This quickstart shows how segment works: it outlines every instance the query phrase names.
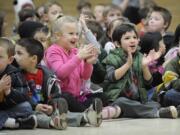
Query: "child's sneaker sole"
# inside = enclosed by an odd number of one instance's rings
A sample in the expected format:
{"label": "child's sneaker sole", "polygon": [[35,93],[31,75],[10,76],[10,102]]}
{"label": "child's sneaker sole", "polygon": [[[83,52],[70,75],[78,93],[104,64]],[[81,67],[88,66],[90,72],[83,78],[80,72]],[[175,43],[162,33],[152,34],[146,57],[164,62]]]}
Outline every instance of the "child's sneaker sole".
{"label": "child's sneaker sole", "polygon": [[53,119],[54,125],[54,127],[57,129],[61,129],[59,130],[66,129],[67,127],[67,119],[68,105],[65,99],[61,98],[57,100],[56,101],[54,109],[59,112],[54,112],[58,114],[56,117],[55,115]]}
{"label": "child's sneaker sole", "polygon": [[103,105],[101,100],[97,98],[94,100],[93,107],[93,109],[96,111],[97,115],[97,124],[94,126],[99,127],[101,125],[102,121],[102,111]]}

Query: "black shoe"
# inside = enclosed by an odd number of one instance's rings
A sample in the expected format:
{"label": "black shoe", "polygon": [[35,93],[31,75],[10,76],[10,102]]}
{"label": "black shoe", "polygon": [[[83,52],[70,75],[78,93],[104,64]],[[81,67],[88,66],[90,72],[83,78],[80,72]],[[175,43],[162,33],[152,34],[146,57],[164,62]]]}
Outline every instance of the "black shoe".
{"label": "black shoe", "polygon": [[176,108],[173,106],[168,106],[170,107],[160,108],[159,110],[159,114],[160,118],[171,118],[176,119],[178,115]]}
{"label": "black shoe", "polygon": [[25,118],[21,118],[17,119],[17,121],[19,124],[19,128],[24,129],[33,129],[37,127],[37,119],[35,115],[30,115],[29,117]]}
{"label": "black shoe", "polygon": [[52,126],[57,129],[61,129],[59,130],[66,129],[67,127],[67,119],[68,105],[65,99],[61,98],[54,100],[53,103],[54,112],[53,113],[51,116],[51,121],[52,119],[53,124]]}

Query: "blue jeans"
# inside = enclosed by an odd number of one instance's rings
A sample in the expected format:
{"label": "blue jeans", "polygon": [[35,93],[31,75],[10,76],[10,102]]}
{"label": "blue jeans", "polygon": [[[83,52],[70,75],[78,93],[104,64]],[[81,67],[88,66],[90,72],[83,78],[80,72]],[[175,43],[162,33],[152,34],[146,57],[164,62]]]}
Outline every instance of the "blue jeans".
{"label": "blue jeans", "polygon": [[15,118],[15,119],[19,118],[23,118],[27,117],[32,114],[32,108],[29,102],[24,102],[19,104],[18,104],[15,106],[9,109],[5,110],[0,110],[0,129],[2,129],[4,125],[4,124],[8,118]]}
{"label": "blue jeans", "polygon": [[177,91],[173,89],[171,89],[167,91],[164,96],[164,105],[167,106],[173,105],[176,106],[180,105],[180,92]]}

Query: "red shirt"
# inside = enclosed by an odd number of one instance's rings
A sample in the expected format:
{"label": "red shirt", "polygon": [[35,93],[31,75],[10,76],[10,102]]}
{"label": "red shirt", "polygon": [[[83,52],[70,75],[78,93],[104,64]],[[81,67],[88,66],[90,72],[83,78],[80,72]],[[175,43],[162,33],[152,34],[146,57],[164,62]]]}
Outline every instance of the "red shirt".
{"label": "red shirt", "polygon": [[26,79],[28,82],[28,83],[30,90],[29,96],[31,97],[34,102],[38,103],[42,101],[43,101],[42,87],[43,81],[43,71],[40,69],[39,68],[36,74],[32,73],[26,73],[25,75]]}

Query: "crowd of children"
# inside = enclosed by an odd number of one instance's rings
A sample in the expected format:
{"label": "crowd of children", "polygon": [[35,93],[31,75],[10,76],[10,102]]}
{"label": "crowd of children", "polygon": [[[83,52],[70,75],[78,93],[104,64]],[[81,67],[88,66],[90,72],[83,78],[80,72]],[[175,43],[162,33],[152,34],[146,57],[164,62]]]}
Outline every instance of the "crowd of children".
{"label": "crowd of children", "polygon": [[[13,32],[13,36],[4,35],[5,21],[6,14],[0,11],[0,129],[23,129],[46,128],[65,129],[69,126],[79,127],[88,124],[92,126],[99,127],[104,119],[119,119],[123,117],[134,118],[170,118],[177,119],[180,115],[180,24],[177,24],[176,32],[170,33],[167,31],[171,23],[172,15],[167,9],[156,4],[151,0],[113,0],[112,4],[106,5],[101,3],[96,5],[93,12],[91,2],[83,0],[78,2],[77,9],[80,15],[77,17],[69,16],[64,13],[62,5],[54,1],[47,2],[36,9],[32,1],[28,4],[31,6],[24,6],[18,7],[18,2],[14,3],[17,19]],[[131,14],[136,12],[137,16]]]}

